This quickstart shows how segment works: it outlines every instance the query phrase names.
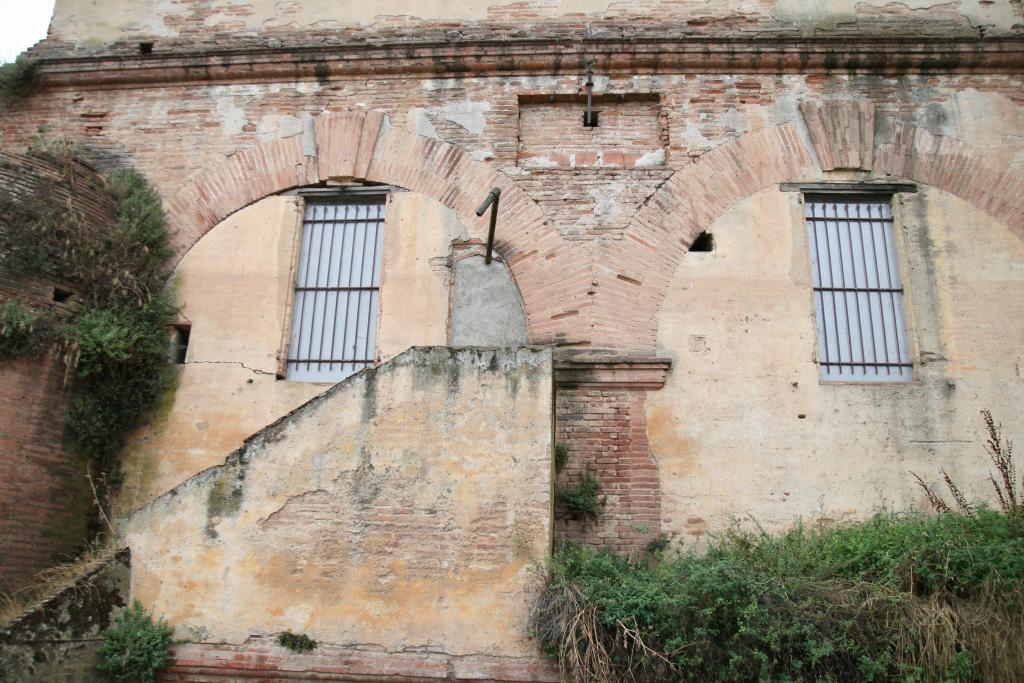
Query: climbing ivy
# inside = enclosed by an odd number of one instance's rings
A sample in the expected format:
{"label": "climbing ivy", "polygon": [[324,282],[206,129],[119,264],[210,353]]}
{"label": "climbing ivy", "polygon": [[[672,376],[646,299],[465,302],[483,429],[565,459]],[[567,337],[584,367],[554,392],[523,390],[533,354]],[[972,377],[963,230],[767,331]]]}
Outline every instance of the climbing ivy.
{"label": "climbing ivy", "polygon": [[62,283],[75,292],[67,307],[33,309],[18,301],[6,302],[0,312],[0,361],[49,348],[59,352],[66,363],[73,393],[66,428],[72,446],[93,460],[97,470],[116,480],[116,455],[129,431],[139,424],[170,383],[167,361],[168,329],[175,311],[163,291],[171,251],[165,217],[158,195],[143,177],[131,169],[112,174],[106,181],[117,205],[116,220],[104,223],[78,209],[67,197],[74,197],[73,157],[66,149],[64,154],[49,154],[49,160],[65,170],[62,180],[29,194],[0,189],[0,268],[8,273]]}

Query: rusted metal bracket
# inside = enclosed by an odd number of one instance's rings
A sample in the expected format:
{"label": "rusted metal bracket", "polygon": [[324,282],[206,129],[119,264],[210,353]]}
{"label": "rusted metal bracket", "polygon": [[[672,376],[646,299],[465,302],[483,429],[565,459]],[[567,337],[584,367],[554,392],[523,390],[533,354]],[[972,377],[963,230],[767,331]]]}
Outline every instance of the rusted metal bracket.
{"label": "rusted metal bracket", "polygon": [[492,255],[495,233],[497,214],[501,192],[501,188],[495,187],[489,193],[487,197],[476,211],[476,216],[482,216],[487,210],[489,206],[491,210],[488,237],[486,247],[485,260],[485,264],[490,264],[492,260]]}

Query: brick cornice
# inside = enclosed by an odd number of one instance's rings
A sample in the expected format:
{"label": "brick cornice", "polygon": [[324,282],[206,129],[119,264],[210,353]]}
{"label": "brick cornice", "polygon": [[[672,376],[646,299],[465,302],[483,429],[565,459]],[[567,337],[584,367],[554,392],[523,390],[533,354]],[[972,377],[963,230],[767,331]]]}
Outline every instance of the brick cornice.
{"label": "brick cornice", "polygon": [[194,50],[182,49],[148,55],[113,54],[69,57],[43,56],[41,62],[44,88],[94,88],[153,87],[175,84],[265,82],[362,76],[395,77],[532,73],[578,73],[592,62],[596,71],[606,75],[677,73],[818,73],[836,72],[882,74],[921,73],[1020,73],[1024,66],[1024,38],[916,41],[858,39],[845,41],[778,38],[733,40],[649,39],[635,40],[584,39],[568,43],[557,40],[528,40],[408,41],[362,45]]}
{"label": "brick cornice", "polygon": [[671,359],[651,356],[635,356],[577,352],[556,354],[555,365],[555,382],[559,388],[597,387],[604,389],[618,388],[641,390],[658,390],[664,385],[671,366]]}

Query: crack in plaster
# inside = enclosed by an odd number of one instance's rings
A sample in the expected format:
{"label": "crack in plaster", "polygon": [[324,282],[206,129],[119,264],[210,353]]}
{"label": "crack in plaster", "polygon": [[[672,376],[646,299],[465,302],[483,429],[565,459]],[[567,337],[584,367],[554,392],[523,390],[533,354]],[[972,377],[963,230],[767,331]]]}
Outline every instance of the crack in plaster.
{"label": "crack in plaster", "polygon": [[294,502],[298,501],[308,496],[319,494],[329,494],[327,490],[320,488],[305,491],[300,494],[289,495],[283,504],[265,517],[257,520],[257,525],[263,525],[269,522],[275,517],[284,511],[290,505]]}
{"label": "crack in plaster", "polygon": [[256,374],[271,376],[277,377],[277,373],[251,367],[240,361],[228,361],[196,360],[192,360],[183,362],[184,365],[199,364],[216,364],[237,365]]}

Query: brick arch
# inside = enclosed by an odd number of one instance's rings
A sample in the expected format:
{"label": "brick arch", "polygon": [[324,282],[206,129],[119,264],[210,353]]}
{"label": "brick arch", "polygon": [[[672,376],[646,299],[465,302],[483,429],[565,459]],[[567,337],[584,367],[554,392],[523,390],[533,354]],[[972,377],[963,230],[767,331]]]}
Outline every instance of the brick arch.
{"label": "brick arch", "polygon": [[649,200],[633,220],[620,241],[603,247],[595,262],[599,294],[593,314],[595,329],[611,331],[604,339],[594,339],[594,345],[643,353],[655,352],[659,311],[680,261],[698,235],[735,203],[767,187],[803,176],[818,169],[853,168],[901,178],[942,189],[969,202],[1005,224],[1019,238],[1024,240],[1024,178],[997,170],[986,162],[983,155],[960,139],[930,134],[910,123],[894,122],[892,141],[876,144],[874,137],[874,108],[870,103],[845,101],[801,106],[811,142],[811,150],[802,141],[795,121],[749,133],[722,145],[675,173]]}
{"label": "brick arch", "polygon": [[486,238],[488,217],[478,218],[474,211],[492,187],[501,187],[500,216],[496,247],[505,259],[523,297],[532,343],[550,340],[552,327],[543,323],[557,315],[558,302],[545,292],[552,278],[563,280],[571,273],[557,267],[554,254],[564,256],[563,241],[534,201],[506,176],[449,144],[389,127],[385,114],[378,111],[321,115],[306,124],[304,132],[239,151],[200,173],[166,204],[178,260],[212,228],[237,211],[265,197],[294,188],[329,180],[356,179],[398,186],[430,196],[455,212],[474,238]]}

